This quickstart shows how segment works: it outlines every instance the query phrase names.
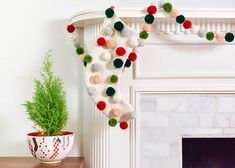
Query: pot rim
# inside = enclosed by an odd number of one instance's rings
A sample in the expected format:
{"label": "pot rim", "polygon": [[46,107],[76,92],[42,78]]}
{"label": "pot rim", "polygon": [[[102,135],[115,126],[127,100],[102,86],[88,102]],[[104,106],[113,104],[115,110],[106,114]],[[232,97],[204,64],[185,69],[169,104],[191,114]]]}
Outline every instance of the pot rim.
{"label": "pot rim", "polygon": [[69,131],[60,131],[64,134],[62,135],[51,136],[47,136],[37,135],[40,133],[42,132],[32,132],[27,134],[28,137],[57,137],[64,136],[73,135],[76,133]]}

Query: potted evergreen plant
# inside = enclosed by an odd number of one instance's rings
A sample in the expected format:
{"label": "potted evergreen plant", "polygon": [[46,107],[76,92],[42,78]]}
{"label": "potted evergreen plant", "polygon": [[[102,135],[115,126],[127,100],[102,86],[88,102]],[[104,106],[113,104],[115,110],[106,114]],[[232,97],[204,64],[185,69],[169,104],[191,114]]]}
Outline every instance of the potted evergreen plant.
{"label": "potted evergreen plant", "polygon": [[35,79],[35,91],[31,101],[26,101],[24,105],[29,118],[32,121],[37,132],[34,132],[27,134],[27,140],[31,153],[35,158],[40,160],[44,163],[58,163],[67,156],[71,149],[73,145],[74,133],[66,131],[62,131],[66,125],[68,118],[68,113],[65,94],[63,87],[62,81],[60,77],[54,75],[52,68],[53,64],[51,53],[50,49],[44,58],[43,66],[41,70],[41,74],[42,80]]}

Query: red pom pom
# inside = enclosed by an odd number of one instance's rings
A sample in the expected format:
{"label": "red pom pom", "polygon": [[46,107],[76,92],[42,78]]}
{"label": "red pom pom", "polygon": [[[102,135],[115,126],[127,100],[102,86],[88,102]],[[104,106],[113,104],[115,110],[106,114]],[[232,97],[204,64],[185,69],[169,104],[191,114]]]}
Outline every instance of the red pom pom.
{"label": "red pom pom", "polygon": [[136,53],[132,52],[131,52],[128,57],[129,60],[133,62],[135,61],[137,57]]}
{"label": "red pom pom", "polygon": [[100,110],[104,110],[106,107],[106,103],[103,101],[99,101],[97,104],[97,108]]}
{"label": "red pom pom", "polygon": [[73,33],[75,29],[75,28],[72,24],[67,26],[67,30],[69,33]]}
{"label": "red pom pom", "polygon": [[119,56],[122,56],[126,54],[126,50],[122,47],[118,47],[116,50],[116,54]]}
{"label": "red pom pom", "polygon": [[190,20],[186,20],[183,24],[184,28],[186,29],[190,29],[192,26],[192,22]]}
{"label": "red pom pom", "polygon": [[120,128],[123,129],[123,130],[128,128],[128,123],[126,122],[120,122]]}
{"label": "red pom pom", "polygon": [[149,14],[154,14],[158,11],[157,10],[156,6],[152,5],[148,7],[147,10]]}
{"label": "red pom pom", "polygon": [[99,46],[103,46],[107,43],[106,42],[105,38],[101,37],[97,39],[97,43]]}

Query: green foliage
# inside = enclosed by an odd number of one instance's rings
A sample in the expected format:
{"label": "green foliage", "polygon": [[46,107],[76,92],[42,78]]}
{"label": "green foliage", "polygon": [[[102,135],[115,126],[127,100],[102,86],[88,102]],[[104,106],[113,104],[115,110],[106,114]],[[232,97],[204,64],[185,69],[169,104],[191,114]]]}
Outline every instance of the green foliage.
{"label": "green foliage", "polygon": [[38,127],[47,133],[48,136],[58,135],[65,126],[67,122],[68,118],[68,113],[66,104],[66,100],[65,93],[63,89],[63,84],[61,78],[57,76],[54,76],[52,69],[53,61],[52,62],[51,50],[49,50],[44,58],[43,66],[41,72],[42,81],[35,79],[35,91],[31,101],[26,101],[24,105],[30,120],[34,123],[36,127]]}

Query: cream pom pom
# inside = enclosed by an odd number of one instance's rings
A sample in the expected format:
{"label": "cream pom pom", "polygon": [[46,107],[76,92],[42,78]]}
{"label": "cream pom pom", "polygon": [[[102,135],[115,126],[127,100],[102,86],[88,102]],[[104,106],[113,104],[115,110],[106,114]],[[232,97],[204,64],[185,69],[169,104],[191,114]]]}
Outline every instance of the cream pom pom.
{"label": "cream pom pom", "polygon": [[149,32],[151,30],[151,26],[149,24],[145,23],[142,27],[143,30],[147,32]]}
{"label": "cream pom pom", "polygon": [[111,49],[112,48],[114,48],[116,44],[116,41],[114,39],[110,39],[106,41],[106,46]]}
{"label": "cream pom pom", "polygon": [[122,99],[121,95],[117,93],[112,97],[112,101],[115,103],[119,103]]}
{"label": "cream pom pom", "polygon": [[106,52],[104,53],[99,57],[104,61],[109,61],[111,58],[111,54],[108,52]]}
{"label": "cream pom pom", "polygon": [[174,8],[169,12],[171,13],[169,13],[171,17],[176,18],[178,15],[178,10]]}
{"label": "cream pom pom", "polygon": [[225,37],[224,33],[218,32],[220,33],[216,33],[216,40],[220,42],[224,41]]}

